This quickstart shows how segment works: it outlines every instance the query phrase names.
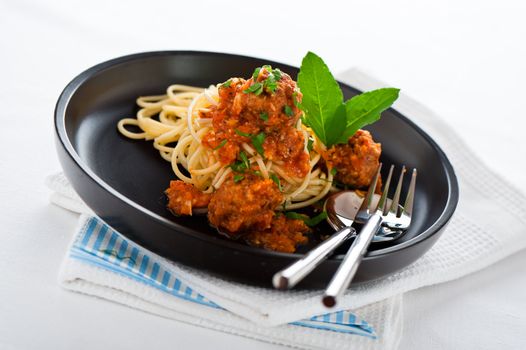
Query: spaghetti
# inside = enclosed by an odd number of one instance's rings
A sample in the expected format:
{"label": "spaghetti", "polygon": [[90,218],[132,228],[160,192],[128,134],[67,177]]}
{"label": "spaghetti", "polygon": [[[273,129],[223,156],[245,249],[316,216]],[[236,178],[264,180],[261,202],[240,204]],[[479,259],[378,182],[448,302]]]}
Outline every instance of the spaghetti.
{"label": "spaghetti", "polygon": [[[221,162],[219,152],[228,140],[224,139],[217,147],[210,147],[204,138],[214,131],[213,119],[208,117],[209,112],[219,104],[220,98],[218,92],[222,84],[205,89],[182,85],[172,85],[167,88],[165,95],[139,97],[136,102],[140,108],[135,118],[123,118],[118,123],[118,130],[126,137],[133,139],[153,140],[153,145],[164,159],[170,162],[177,178],[205,193],[214,193],[234,171],[231,163]],[[303,138],[303,151],[308,157],[308,171],[303,177],[297,176],[286,168],[282,160],[272,160],[257,152],[253,144],[242,142],[240,151],[244,152],[250,168],[257,168],[257,174],[265,179],[271,179],[280,185],[284,200],[276,209],[295,209],[308,206],[320,200],[330,191],[333,179],[333,175],[321,166],[321,153],[324,149],[310,128],[306,127],[298,117],[294,127]],[[130,131],[129,126],[139,127],[140,132]]]}

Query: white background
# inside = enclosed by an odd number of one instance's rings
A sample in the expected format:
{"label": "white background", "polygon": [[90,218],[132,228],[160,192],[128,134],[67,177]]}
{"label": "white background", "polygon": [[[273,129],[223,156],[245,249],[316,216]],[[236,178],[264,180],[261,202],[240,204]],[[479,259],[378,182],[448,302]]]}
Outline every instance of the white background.
{"label": "white background", "polygon": [[[63,1],[40,2],[0,0],[0,244],[0,349],[138,348],[171,348],[260,349],[280,347],[167,320],[94,298],[64,291],[56,284],[57,272],[76,223],[75,215],[48,204],[48,193],[43,184],[44,177],[61,169],[54,150],[52,117],[54,104],[63,87],[78,73],[104,60],[140,51],[190,49],[236,53],[263,57],[297,66],[308,49],[320,54],[334,73],[356,66],[402,90],[445,118],[487,164],[525,192],[526,148],[523,142],[526,69],[526,3],[522,1],[362,1],[358,2],[232,1]],[[409,293],[405,299],[405,328],[401,349],[518,349],[526,347],[526,252],[521,252],[485,270],[457,281]]]}

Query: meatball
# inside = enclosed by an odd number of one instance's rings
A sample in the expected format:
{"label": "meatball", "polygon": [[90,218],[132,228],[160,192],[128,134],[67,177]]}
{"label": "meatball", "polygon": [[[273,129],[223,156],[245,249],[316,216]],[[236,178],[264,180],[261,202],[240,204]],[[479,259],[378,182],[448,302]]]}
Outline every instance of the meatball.
{"label": "meatball", "polygon": [[276,216],[271,224],[271,227],[262,231],[255,231],[251,232],[245,236],[245,240],[251,245],[275,251],[293,253],[296,249],[297,245],[307,243],[308,239],[304,234],[310,231],[309,227],[301,220],[287,218],[283,215]]}
{"label": "meatball", "polygon": [[232,236],[236,236],[249,230],[254,231],[261,231],[270,228],[274,215],[274,209],[283,201],[283,196],[275,183],[271,180],[261,178],[255,175],[251,175],[247,174],[242,180],[236,183],[231,177],[225,181],[217,191],[213,194],[208,207],[208,217],[211,224],[226,233]]}
{"label": "meatball", "polygon": [[332,146],[326,153],[324,157],[327,165],[329,169],[336,168],[335,180],[354,189],[364,189],[369,186],[374,176],[379,165],[379,159],[381,152],[381,144],[375,143],[370,133],[365,130],[359,130],[351,137],[350,137],[347,144],[340,144]]}
{"label": "meatball", "polygon": [[211,195],[209,194],[203,193],[192,185],[179,180],[175,181],[171,181],[170,186],[165,192],[168,198],[168,209],[172,211],[176,215],[192,215],[192,207],[206,207],[210,200]]}

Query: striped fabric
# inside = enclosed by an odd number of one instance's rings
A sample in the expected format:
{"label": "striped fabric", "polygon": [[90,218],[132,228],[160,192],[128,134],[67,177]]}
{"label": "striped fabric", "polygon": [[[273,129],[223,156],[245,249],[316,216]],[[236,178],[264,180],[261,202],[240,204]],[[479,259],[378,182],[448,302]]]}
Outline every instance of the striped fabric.
{"label": "striped fabric", "polygon": [[[95,217],[92,217],[79,233],[72,246],[70,252],[71,257],[83,262],[130,278],[136,281],[140,282],[181,299],[213,308],[222,309],[222,307],[195,291],[171,273],[165,262],[159,259],[152,253],[128,240]],[[341,311],[317,316],[291,323],[293,325],[343,333],[361,335],[375,340],[377,337],[373,329],[365,321],[361,320],[349,311]]]}

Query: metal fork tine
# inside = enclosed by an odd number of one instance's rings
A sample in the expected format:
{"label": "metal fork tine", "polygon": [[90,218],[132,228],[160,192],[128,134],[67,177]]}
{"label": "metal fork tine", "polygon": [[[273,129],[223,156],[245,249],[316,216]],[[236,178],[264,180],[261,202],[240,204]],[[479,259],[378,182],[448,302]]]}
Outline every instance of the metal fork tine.
{"label": "metal fork tine", "polygon": [[403,180],[404,175],[406,170],[405,166],[403,166],[402,169],[396,189],[391,205],[389,212],[397,216],[399,205],[400,196]]}
{"label": "metal fork tine", "polygon": [[359,210],[361,211],[365,211],[370,212],[368,211],[373,210],[371,207],[372,201],[377,185],[378,180],[382,166],[382,163],[380,163],[376,172],[375,176],[368,189],[368,191],[363,201]]}
{"label": "metal fork tine", "polygon": [[382,214],[386,214],[387,204],[387,198],[390,184],[394,167],[392,164],[389,170],[388,176],[384,185],[383,192],[381,197],[378,203],[377,210],[381,210]]}
{"label": "metal fork tine", "polygon": [[413,205],[415,192],[416,185],[417,169],[415,168],[412,173],[411,181],[409,187],[409,188],[402,213],[408,216],[411,216],[412,214]]}

